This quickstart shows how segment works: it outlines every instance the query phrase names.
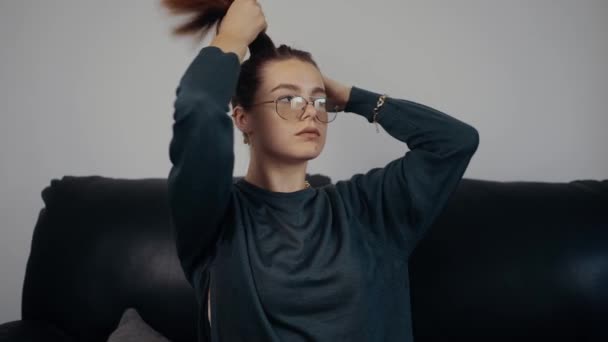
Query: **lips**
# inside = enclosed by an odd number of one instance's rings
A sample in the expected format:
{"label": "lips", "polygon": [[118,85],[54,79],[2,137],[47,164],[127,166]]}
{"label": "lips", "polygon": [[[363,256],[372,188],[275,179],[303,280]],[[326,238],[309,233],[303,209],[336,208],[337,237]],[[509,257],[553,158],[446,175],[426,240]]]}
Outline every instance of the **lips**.
{"label": "lips", "polygon": [[300,135],[304,133],[312,133],[318,135],[316,136],[320,136],[320,132],[317,128],[313,127],[307,127],[297,133],[296,135]]}

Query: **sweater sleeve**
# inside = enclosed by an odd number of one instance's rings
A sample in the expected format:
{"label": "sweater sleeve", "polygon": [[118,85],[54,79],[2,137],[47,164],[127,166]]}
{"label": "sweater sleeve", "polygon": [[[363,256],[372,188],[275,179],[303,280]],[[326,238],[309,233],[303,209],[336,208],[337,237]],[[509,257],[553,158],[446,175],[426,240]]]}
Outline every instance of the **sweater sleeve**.
{"label": "sweater sleeve", "polygon": [[169,147],[169,157],[172,164],[168,177],[168,194],[172,225],[174,229],[178,256],[187,280],[193,285],[195,271],[200,267],[206,267],[214,250],[214,245],[219,235],[222,221],[231,201],[234,158],[233,127],[231,118],[227,115],[229,102],[236,88],[240,67],[238,56],[232,52],[225,52],[214,46],[208,46],[201,49],[182,76],[176,89],[173,118],[172,137]]}
{"label": "sweater sleeve", "polygon": [[[391,136],[407,144],[409,150],[402,156],[389,162],[383,167],[374,168],[365,173],[356,174],[340,185],[352,200],[353,212],[361,214],[374,229],[387,228],[383,232],[397,243],[401,250],[407,251],[408,255],[442,211],[456,188],[478,146],[479,138],[477,130],[469,125],[433,108],[414,102],[388,96],[378,113],[377,121]],[[369,122],[373,122],[373,110],[381,94],[354,86],[344,111],[364,116]]]}

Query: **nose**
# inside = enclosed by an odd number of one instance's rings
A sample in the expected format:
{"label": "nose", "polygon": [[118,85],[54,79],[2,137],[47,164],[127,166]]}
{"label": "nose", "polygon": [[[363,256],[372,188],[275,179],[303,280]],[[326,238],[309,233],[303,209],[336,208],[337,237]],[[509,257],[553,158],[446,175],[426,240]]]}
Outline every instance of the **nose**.
{"label": "nose", "polygon": [[[308,116],[312,116],[313,119],[315,119],[318,114],[318,112],[314,106],[314,102],[310,101],[307,102],[304,113],[301,115],[300,120],[304,121]],[[309,105],[312,108],[309,112]]]}

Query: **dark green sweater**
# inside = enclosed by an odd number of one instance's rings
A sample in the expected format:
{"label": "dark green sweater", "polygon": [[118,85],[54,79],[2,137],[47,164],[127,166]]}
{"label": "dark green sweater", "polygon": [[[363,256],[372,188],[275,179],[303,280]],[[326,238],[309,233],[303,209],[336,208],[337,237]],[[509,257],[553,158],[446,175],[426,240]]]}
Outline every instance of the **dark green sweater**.
{"label": "dark green sweater", "polygon": [[[201,341],[279,341],[382,341],[401,342],[413,340],[408,271],[408,259],[414,247],[440,214],[457,186],[478,146],[479,137],[476,128],[434,109],[408,100],[389,97],[379,112],[378,122],[390,135],[406,144],[410,150],[381,168],[377,167],[330,185],[288,193],[272,192],[242,180],[233,182],[234,149],[233,122],[228,114],[230,98],[235,91],[241,65],[235,52],[226,53],[213,45],[202,49],[186,70],[176,90],[173,132],[169,150],[172,166],[168,178],[170,204],[178,254],[186,277],[195,290],[199,306],[199,337]],[[360,115],[372,123],[372,110],[381,94],[354,86],[344,111]],[[211,286],[211,327],[207,319],[207,289]]]}

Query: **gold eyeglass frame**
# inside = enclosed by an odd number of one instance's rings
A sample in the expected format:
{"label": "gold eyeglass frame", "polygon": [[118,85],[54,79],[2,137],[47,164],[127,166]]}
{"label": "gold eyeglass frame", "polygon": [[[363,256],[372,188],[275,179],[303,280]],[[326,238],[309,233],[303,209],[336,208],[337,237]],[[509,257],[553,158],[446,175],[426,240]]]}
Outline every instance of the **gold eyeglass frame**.
{"label": "gold eyeglass frame", "polygon": [[[283,95],[278,97],[274,100],[271,100],[255,103],[251,105],[254,106],[262,104],[273,103],[275,104],[275,111],[277,115],[281,118],[285,120],[290,120],[280,115],[278,109],[278,101],[286,97],[298,97],[303,99],[306,104],[303,106],[302,111],[297,117],[299,121],[302,121],[301,118],[304,113],[305,113],[306,109],[311,102],[314,107],[314,102],[313,98],[316,99],[324,99],[327,101],[329,100],[325,97],[310,97],[307,100],[304,96],[296,95]],[[337,104],[334,108],[335,114],[334,118],[328,121],[322,121],[317,114],[315,117],[315,119],[322,123],[331,123],[338,117],[337,113],[341,110]]]}

